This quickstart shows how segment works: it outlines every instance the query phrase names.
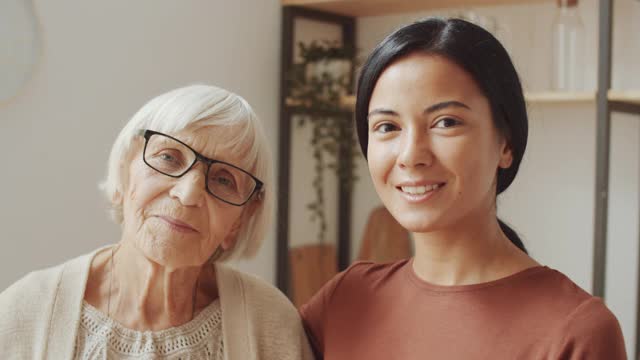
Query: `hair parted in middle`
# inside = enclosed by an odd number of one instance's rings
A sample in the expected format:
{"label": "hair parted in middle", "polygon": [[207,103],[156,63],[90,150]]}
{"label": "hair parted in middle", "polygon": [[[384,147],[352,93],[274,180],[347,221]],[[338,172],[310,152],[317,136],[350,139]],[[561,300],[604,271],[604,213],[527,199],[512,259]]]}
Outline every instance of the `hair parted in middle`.
{"label": "hair parted in middle", "polygon": [[[358,137],[363,155],[367,157],[368,137],[368,119],[369,103],[376,84],[383,71],[401,58],[417,52],[441,56],[458,65],[472,77],[488,100],[491,110],[493,123],[500,135],[504,137],[513,155],[513,161],[510,167],[497,169],[496,194],[500,194],[508,188],[515,178],[525,152],[528,136],[528,119],[524,95],[519,77],[508,53],[498,40],[489,32],[477,25],[461,19],[429,18],[404,26],[387,36],[373,51],[362,66],[358,80],[355,116]],[[512,242],[521,249],[527,252],[519,236],[502,221],[498,220],[502,229]]]}

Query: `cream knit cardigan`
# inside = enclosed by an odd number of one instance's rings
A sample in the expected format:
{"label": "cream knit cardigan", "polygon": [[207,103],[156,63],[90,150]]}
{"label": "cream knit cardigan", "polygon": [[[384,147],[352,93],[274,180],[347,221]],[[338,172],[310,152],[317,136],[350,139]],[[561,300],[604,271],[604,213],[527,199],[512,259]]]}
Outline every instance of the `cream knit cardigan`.
{"label": "cream knit cardigan", "polygon": [[[81,307],[91,262],[98,250],[55,267],[30,273],[0,294],[0,359],[72,359],[80,320]],[[222,324],[225,360],[240,360],[263,359],[269,360],[302,359],[313,359],[312,354],[297,311],[285,296],[272,286],[257,278],[222,265],[215,265],[222,312]]]}

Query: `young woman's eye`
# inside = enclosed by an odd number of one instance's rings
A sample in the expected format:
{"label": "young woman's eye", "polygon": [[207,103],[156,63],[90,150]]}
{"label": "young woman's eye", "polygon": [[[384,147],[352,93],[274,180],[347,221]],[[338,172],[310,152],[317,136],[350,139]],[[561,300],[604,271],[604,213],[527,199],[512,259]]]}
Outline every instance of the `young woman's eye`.
{"label": "young woman's eye", "polygon": [[448,128],[456,126],[460,124],[460,121],[457,120],[453,118],[443,118],[436,122],[436,123],[433,128]]}
{"label": "young woman's eye", "polygon": [[398,127],[392,124],[388,123],[384,123],[375,127],[374,131],[382,133],[387,133],[389,132],[398,130]]}

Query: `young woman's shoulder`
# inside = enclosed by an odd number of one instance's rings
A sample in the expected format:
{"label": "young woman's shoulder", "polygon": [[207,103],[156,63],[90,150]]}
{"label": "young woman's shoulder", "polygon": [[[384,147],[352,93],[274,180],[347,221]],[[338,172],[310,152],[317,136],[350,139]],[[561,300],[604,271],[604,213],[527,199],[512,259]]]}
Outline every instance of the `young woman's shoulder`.
{"label": "young woman's shoulder", "polygon": [[365,279],[368,280],[384,280],[395,275],[406,266],[410,263],[410,259],[405,259],[387,263],[377,263],[366,261],[357,261],[344,271],[344,276],[351,281],[357,281]]}
{"label": "young woman's shoulder", "polygon": [[606,309],[602,301],[592,295],[578,285],[567,276],[560,271],[544,266],[546,267],[542,267],[521,284],[529,289],[525,290],[533,300],[541,302],[548,302],[550,307],[548,311],[556,310],[560,313],[568,314],[573,312],[585,304],[597,300]]}
{"label": "young woman's shoulder", "polygon": [[601,299],[593,296],[581,288],[565,275],[558,271],[549,269],[548,276],[546,296],[546,312],[552,313],[556,312],[558,318],[554,339],[556,358],[591,358],[626,359],[624,339],[618,320]]}
{"label": "young woman's shoulder", "polygon": [[337,275],[319,291],[326,296],[334,296],[336,291],[347,291],[351,293],[363,294],[374,290],[399,275],[402,270],[408,265],[410,258],[388,263],[377,263],[366,261],[358,261],[353,263],[345,270]]}
{"label": "young woman's shoulder", "polygon": [[571,358],[626,359],[625,346],[621,329],[617,319],[600,298],[592,297],[579,304],[565,319],[563,326],[559,330],[558,345],[558,358],[565,358],[571,354]]}
{"label": "young woman's shoulder", "polygon": [[335,276],[320,289],[300,310],[302,315],[305,320],[318,321],[325,316],[325,314],[336,296],[342,299],[355,299],[359,297],[363,297],[389,281],[393,277],[397,276],[404,267],[409,262],[409,258],[395,262],[383,264],[363,261],[357,261]]}
{"label": "young woman's shoulder", "polygon": [[348,302],[357,302],[368,294],[376,286],[383,283],[392,276],[409,261],[403,260],[398,262],[382,264],[360,261],[354,263],[345,270],[335,276],[327,283],[305,304],[300,309],[300,313],[311,344],[317,354],[321,354],[324,347],[324,340],[326,321],[331,317],[332,305],[336,300],[340,305],[346,298]]}

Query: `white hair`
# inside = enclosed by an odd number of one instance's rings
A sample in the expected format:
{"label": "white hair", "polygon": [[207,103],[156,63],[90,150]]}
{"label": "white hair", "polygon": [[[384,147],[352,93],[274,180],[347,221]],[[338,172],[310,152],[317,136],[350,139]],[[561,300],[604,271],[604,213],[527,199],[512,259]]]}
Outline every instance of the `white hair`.
{"label": "white hair", "polygon": [[218,87],[203,85],[192,85],[167,92],[153,99],[143,106],[130,120],[121,131],[115,141],[110,154],[106,179],[99,185],[112,205],[111,214],[116,223],[123,224],[122,198],[124,185],[131,154],[133,141],[142,129],[148,129],[170,134],[180,131],[188,127],[194,131],[207,126],[236,126],[240,129],[235,137],[228,140],[227,145],[233,150],[239,148],[248,149],[243,155],[243,168],[254,175],[264,183],[262,196],[252,201],[259,201],[251,215],[244,218],[233,249],[224,252],[218,262],[240,257],[251,257],[256,253],[268,229],[274,209],[274,192],[271,154],[262,125],[249,104],[242,97]]}

